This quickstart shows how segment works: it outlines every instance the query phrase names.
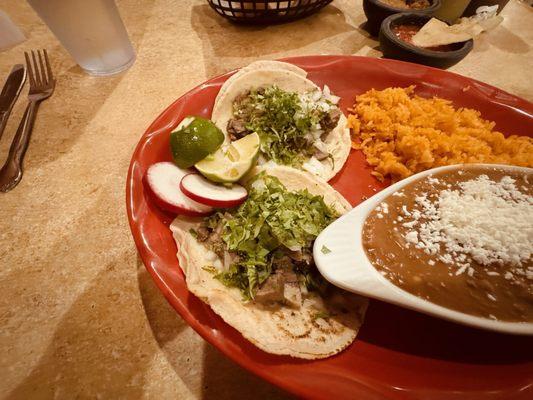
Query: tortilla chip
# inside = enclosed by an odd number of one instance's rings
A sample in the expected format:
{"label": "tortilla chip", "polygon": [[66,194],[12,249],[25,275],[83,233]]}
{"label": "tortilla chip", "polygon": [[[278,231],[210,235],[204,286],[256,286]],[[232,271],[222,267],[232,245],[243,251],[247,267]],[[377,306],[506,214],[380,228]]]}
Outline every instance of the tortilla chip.
{"label": "tortilla chip", "polygon": [[449,26],[448,24],[435,18],[431,18],[413,37],[412,40],[413,44],[419,47],[431,47],[462,42],[469,40],[476,36],[484,30],[477,22],[465,18],[461,23]]}

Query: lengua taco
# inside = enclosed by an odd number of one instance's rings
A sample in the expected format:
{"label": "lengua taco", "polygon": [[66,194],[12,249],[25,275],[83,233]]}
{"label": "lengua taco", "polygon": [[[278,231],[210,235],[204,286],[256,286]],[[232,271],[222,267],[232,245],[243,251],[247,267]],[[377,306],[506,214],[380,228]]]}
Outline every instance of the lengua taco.
{"label": "lengua taco", "polygon": [[308,359],[324,358],[340,352],[353,341],[362,323],[367,304],[366,299],[334,287],[321,278],[314,265],[312,254],[312,243],[322,229],[351,207],[346,200],[325,182],[306,173],[284,165],[253,170],[247,183],[249,194],[248,199],[237,208],[219,212],[203,219],[178,216],[170,226],[178,246],[178,258],[189,290],[205,302],[221,317],[255,345],[267,352]]}
{"label": "lengua taco", "polygon": [[349,154],[351,143],[347,120],[337,105],[339,98],[331,93],[327,86],[321,89],[305,77],[305,71],[279,67],[283,63],[269,64],[262,64],[246,67],[228,80],[222,87],[216,99],[211,120],[226,134],[226,140],[235,140],[254,132],[258,133],[261,139],[260,153],[260,164],[270,162],[279,165],[286,165],[307,171],[328,181],[342,168]]}
{"label": "lengua taco", "polygon": [[221,88],[215,101],[214,109],[216,108],[219,100],[222,96],[223,92],[236,80],[246,73],[250,71],[257,70],[271,70],[276,69],[289,71],[301,76],[306,77],[307,72],[301,68],[293,64],[272,60],[258,60],[240,69],[225,81],[224,85]]}

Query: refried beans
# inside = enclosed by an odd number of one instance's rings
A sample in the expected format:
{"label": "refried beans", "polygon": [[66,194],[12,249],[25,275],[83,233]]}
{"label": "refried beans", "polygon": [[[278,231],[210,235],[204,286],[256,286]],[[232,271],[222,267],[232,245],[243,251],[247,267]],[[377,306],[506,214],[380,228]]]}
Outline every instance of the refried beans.
{"label": "refried beans", "polygon": [[459,170],[440,172],[413,182],[387,198],[370,213],[363,226],[363,245],[372,264],[385,278],[404,290],[436,304],[471,315],[504,321],[523,322],[533,322],[533,266],[531,254],[533,247],[533,207],[532,186],[533,172],[510,171],[493,167],[466,166]]}

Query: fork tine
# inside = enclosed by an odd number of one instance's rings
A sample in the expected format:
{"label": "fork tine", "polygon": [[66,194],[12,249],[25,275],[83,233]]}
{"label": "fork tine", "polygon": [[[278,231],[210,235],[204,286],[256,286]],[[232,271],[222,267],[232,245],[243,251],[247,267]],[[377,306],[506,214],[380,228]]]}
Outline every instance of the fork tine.
{"label": "fork tine", "polygon": [[35,84],[34,75],[29,55],[27,52],[24,52],[28,74],[30,81],[30,87],[35,87]]}
{"label": "fork tine", "polygon": [[42,52],[41,50],[37,50],[38,60],[39,58],[40,71],[43,85],[47,85],[49,80],[45,72],[44,62],[43,59]]}
{"label": "fork tine", "polygon": [[48,77],[48,81],[51,82],[54,80],[53,74],[52,71],[51,66],[46,49],[43,49],[46,67]]}
{"label": "fork tine", "polygon": [[40,87],[42,83],[39,71],[39,67],[37,63],[34,51],[32,49],[31,53],[33,62],[34,71],[35,75],[35,80],[38,87]]}

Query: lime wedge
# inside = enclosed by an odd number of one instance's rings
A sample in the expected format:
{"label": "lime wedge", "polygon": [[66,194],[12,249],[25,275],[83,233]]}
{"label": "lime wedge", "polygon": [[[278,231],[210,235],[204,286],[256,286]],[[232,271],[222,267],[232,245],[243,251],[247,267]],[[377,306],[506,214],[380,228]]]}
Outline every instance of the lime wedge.
{"label": "lime wedge", "polygon": [[178,129],[170,134],[170,146],[173,158],[177,166],[184,169],[192,166],[197,162],[203,159],[208,155],[216,151],[224,141],[224,135],[220,129],[212,122],[206,119],[198,117],[187,117],[178,125]]}
{"label": "lime wedge", "polygon": [[219,149],[211,156],[210,156],[194,165],[200,173],[208,179],[214,182],[223,183],[232,183],[237,181],[251,169],[254,164],[252,160],[248,161],[231,161],[226,155],[224,151]]}
{"label": "lime wedge", "polygon": [[252,133],[238,140],[231,143],[230,147],[236,150],[240,156],[239,160],[254,159],[259,154],[260,140],[258,133]]}
{"label": "lime wedge", "polygon": [[229,183],[236,182],[246,174],[254,166],[259,150],[259,136],[255,133],[253,133],[233,142],[225,148],[219,148],[215,153],[211,154],[199,162],[194,165],[198,171],[208,179],[214,182],[225,183]]}

